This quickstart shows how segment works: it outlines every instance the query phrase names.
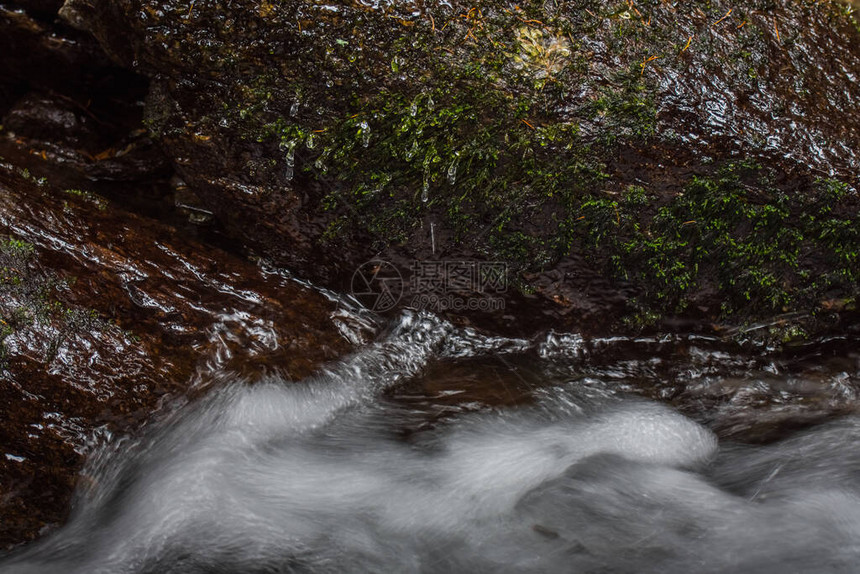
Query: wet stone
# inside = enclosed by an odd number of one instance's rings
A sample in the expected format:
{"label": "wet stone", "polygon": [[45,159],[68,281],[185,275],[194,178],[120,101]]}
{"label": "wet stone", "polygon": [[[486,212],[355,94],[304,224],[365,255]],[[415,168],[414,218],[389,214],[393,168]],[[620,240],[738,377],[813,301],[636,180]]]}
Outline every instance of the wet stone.
{"label": "wet stone", "polygon": [[30,94],[16,103],[3,119],[4,129],[18,136],[42,140],[53,140],[75,147],[91,147],[98,137],[91,124],[95,121],[85,115],[85,111],[71,103],[58,98],[45,95]]}
{"label": "wet stone", "polygon": [[254,380],[264,371],[276,371],[297,380],[351,348],[330,318],[336,306],[315,292],[262,269],[233,254],[193,241],[166,225],[125,212],[107,200],[85,190],[61,190],[23,178],[6,163],[0,171],[0,406],[0,490],[0,546],[7,547],[31,538],[63,521],[84,455],[107,437],[134,432],[166,405],[177,405],[212,385],[212,374],[231,371]]}
{"label": "wet stone", "polygon": [[[782,291],[776,278],[792,273],[793,247],[763,259],[788,262],[787,267],[756,275],[742,254],[713,253],[711,259],[690,264],[696,271],[671,269],[665,289],[648,278],[658,273],[641,265],[645,260],[684,260],[671,249],[671,236],[654,238],[657,212],[679,203],[696,178],[719,178],[720,170],[758,164],[763,178],[743,201],[773,209],[781,193],[800,198],[789,206],[794,222],[822,216],[803,203],[821,177],[856,188],[860,126],[855,118],[858,32],[853,10],[836,2],[712,3],[706,7],[650,1],[632,3],[483,1],[474,3],[252,2],[166,4],[148,0],[69,0],[61,11],[65,21],[94,35],[113,60],[151,79],[145,114],[147,125],[190,188],[230,234],[298,273],[341,290],[358,266],[374,256],[406,264],[431,259],[503,261],[511,266],[510,314],[525,322],[538,315],[571,328],[600,327],[586,316],[604,317],[615,329],[679,315],[706,323],[740,323],[786,311],[811,310],[832,299],[853,300],[857,295],[850,277],[820,286],[809,278],[823,275],[831,257],[806,244],[797,276]],[[856,208],[848,201],[837,209],[845,227],[856,228]],[[731,277],[746,276],[769,294],[757,298]],[[736,243],[755,223],[727,221]],[[708,253],[713,244],[707,230],[687,243]],[[639,203],[626,213],[619,202],[636,190]],[[696,216],[676,221],[696,233]],[[741,251],[754,251],[762,241],[753,238]]]}

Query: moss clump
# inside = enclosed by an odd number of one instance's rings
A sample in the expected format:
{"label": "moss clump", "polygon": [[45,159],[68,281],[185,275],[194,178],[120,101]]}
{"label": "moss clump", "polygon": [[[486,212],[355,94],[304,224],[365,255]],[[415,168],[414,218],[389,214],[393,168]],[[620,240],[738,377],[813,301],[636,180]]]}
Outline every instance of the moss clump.
{"label": "moss clump", "polygon": [[738,312],[755,317],[800,308],[817,308],[833,292],[849,298],[857,297],[860,283],[860,267],[857,260],[860,247],[860,228],[855,207],[856,197],[846,184],[831,180],[817,180],[810,188],[791,195],[776,188],[765,170],[752,163],[727,163],[711,176],[693,176],[682,193],[663,206],[642,209],[650,201],[644,188],[630,188],[620,201],[597,197],[583,203],[584,222],[594,254],[608,254],[614,275],[639,285],[644,291],[638,303],[650,312],[684,312],[696,293],[715,292],[723,316]]}
{"label": "moss clump", "polygon": [[442,213],[455,231],[457,240],[465,240],[479,227],[487,231],[489,244],[503,240],[513,223],[535,212],[550,198],[581,193],[587,183],[601,172],[588,164],[587,150],[578,137],[579,126],[572,123],[539,124],[529,103],[500,93],[449,92],[437,89],[408,98],[400,94],[388,94],[335,127],[323,140],[320,154],[312,164],[306,164],[306,170],[330,170],[339,176],[324,199],[325,208],[359,215],[356,222],[376,236],[386,237],[394,243],[405,238],[430,210]]}
{"label": "moss clump", "polygon": [[[564,258],[591,257],[595,266],[639,286],[634,323],[651,323],[658,314],[716,305],[719,313],[789,309],[851,288],[854,237],[845,202],[828,218],[819,188],[800,190],[813,203],[784,191],[788,186],[753,180],[764,171],[734,163],[717,174],[702,154],[726,158],[745,152],[780,167],[805,164],[819,172],[848,173],[851,129],[829,130],[833,116],[850,107],[848,81],[816,49],[824,32],[833,48],[852,54],[855,36],[848,11],[833,2],[755,2],[749,5],[577,0],[566,2],[484,0],[473,3],[356,2],[314,3],[233,3],[192,9],[145,0],[128,10],[112,10],[141,35],[134,51],[141,70],[155,78],[147,109],[149,124],[176,156],[190,184],[198,184],[212,210],[263,249],[305,273],[334,277],[368,253],[423,257],[433,223],[444,255],[504,260],[512,271],[547,269]],[[659,158],[670,170],[685,162],[673,181],[657,176],[637,188],[637,157]],[[284,248],[284,236],[307,239]],[[776,160],[768,151],[777,147],[785,154]]]}
{"label": "moss clump", "polygon": [[393,83],[372,97],[356,97],[347,110],[312,128],[298,118],[280,117],[259,129],[258,142],[277,141],[288,174],[311,179],[325,191],[319,205],[334,215],[322,239],[329,243],[348,242],[357,235],[371,235],[380,249],[408,241],[428,216],[444,219],[457,244],[469,244],[490,258],[505,260],[515,270],[549,265],[569,251],[572,244],[571,210],[585,194],[607,178],[604,161],[618,142],[642,139],[653,133],[657,111],[639,66],[617,69],[604,85],[592,86],[596,97],[580,101],[574,114],[558,112],[579,82],[591,85],[583,55],[575,49],[569,21],[529,27],[525,13],[489,16],[470,11],[471,29],[481,49],[475,48],[464,61],[448,55],[439,39],[418,34],[414,43],[395,43],[394,59],[419,63],[433,82]]}
{"label": "moss clump", "polygon": [[0,239],[0,294],[4,298],[0,304],[0,372],[5,369],[8,352],[4,343],[5,339],[22,327],[28,325],[33,321],[33,317],[24,306],[11,304],[12,295],[27,289],[27,280],[30,273],[29,264],[34,255],[34,245],[15,239]]}
{"label": "moss clump", "polygon": [[35,248],[32,244],[13,238],[0,238],[0,373],[7,367],[8,351],[5,342],[8,337],[27,333],[32,330],[41,328],[48,336],[40,339],[47,362],[52,360],[63,341],[72,333],[90,328],[99,320],[94,311],[68,307],[57,299],[57,293],[65,287],[64,282],[37,269]]}
{"label": "moss clump", "polygon": [[108,201],[102,197],[86,190],[82,190],[73,188],[63,190],[68,195],[73,196],[96,206],[101,211],[105,211],[108,206]]}
{"label": "moss clump", "polygon": [[[568,252],[573,240],[569,211],[579,198],[606,179],[605,161],[617,144],[653,135],[657,119],[652,80],[639,64],[640,54],[625,42],[618,43],[619,62],[596,73],[582,41],[604,26],[605,7],[595,2],[579,2],[576,10],[548,10],[542,3],[485,2],[463,12],[429,7],[423,17],[400,28],[368,11],[352,15],[363,25],[346,27],[339,20],[300,29],[303,35],[318,37],[320,49],[309,59],[297,58],[298,66],[315,64],[304,76],[267,74],[245,79],[223,103],[223,123],[281,157],[276,172],[321,191],[308,210],[319,208],[331,215],[321,241],[331,249],[370,236],[377,250],[409,242],[429,217],[444,224],[455,244],[524,269],[549,264]],[[611,16],[609,27],[627,26],[621,19]],[[373,38],[379,49],[367,50],[368,38]],[[207,119],[215,130],[217,117]]]}

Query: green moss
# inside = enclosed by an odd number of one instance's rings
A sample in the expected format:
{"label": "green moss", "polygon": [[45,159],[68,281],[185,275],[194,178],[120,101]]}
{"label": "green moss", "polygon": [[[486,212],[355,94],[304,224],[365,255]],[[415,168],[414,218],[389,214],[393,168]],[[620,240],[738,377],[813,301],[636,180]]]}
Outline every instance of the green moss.
{"label": "green moss", "polygon": [[101,211],[107,210],[108,201],[104,198],[94,193],[84,190],[72,188],[73,189],[65,189],[64,193],[81,199],[96,206]]}
{"label": "green moss", "polygon": [[[444,213],[460,241],[478,231],[485,230],[488,236],[485,247],[500,243],[525,216],[539,209],[550,198],[571,196],[582,190],[601,171],[592,169],[587,162],[588,148],[580,142],[578,125],[562,122],[542,124],[534,117],[531,103],[500,92],[450,91],[436,89],[409,97],[391,92],[364,106],[362,112],[348,117],[321,137],[320,154],[305,166],[306,171],[328,170],[340,176],[323,201],[327,208],[353,214],[352,229],[395,238],[406,236],[421,223],[422,216],[431,211]],[[530,250],[524,250],[517,261],[528,261]]]}
{"label": "green moss", "polygon": [[[280,117],[262,127],[258,140],[279,142],[290,175],[294,167],[308,177],[325,183],[321,207],[336,214],[323,237],[327,241],[346,240],[354,234],[372,234],[383,247],[406,240],[430,213],[442,214],[455,232],[455,242],[470,241],[480,236],[478,247],[490,257],[503,258],[520,269],[551,262],[569,250],[572,240],[566,210],[607,177],[601,157],[620,139],[643,138],[654,132],[655,109],[638,72],[625,71],[616,75],[617,85],[603,89],[601,98],[582,107],[581,116],[598,127],[598,137],[583,137],[579,122],[548,113],[556,105],[546,99],[567,96],[552,93],[553,86],[517,93],[467,68],[459,68],[434,87],[421,90],[383,91],[371,100],[357,100],[349,112],[314,131],[292,118]],[[534,62],[530,52],[518,53],[512,82],[519,82],[524,69],[539,68],[542,80],[564,71],[561,61],[569,55],[569,47],[555,36],[525,35],[530,41],[562,46],[544,62]],[[537,216],[546,219],[537,226],[529,225]],[[523,43],[523,33],[514,41]]]}
{"label": "green moss", "polygon": [[729,163],[711,176],[693,176],[681,194],[649,216],[643,216],[644,190],[631,188],[622,202],[597,197],[582,203],[584,226],[595,254],[607,256],[616,277],[635,283],[645,291],[641,299],[649,311],[676,312],[686,309],[691,295],[708,287],[718,290],[723,315],[739,312],[754,316],[802,307],[815,308],[831,289],[856,294],[860,280],[856,258],[860,240],[857,216],[839,201],[848,200],[849,186],[837,181],[819,181],[810,189],[791,196],[772,186],[764,170],[751,163]]}
{"label": "green moss", "polygon": [[[656,110],[649,81],[639,64],[646,49],[640,43],[653,41],[645,32],[632,48],[623,42],[612,48],[625,53],[624,65],[599,76],[590,71],[592,55],[584,51],[579,39],[600,29],[600,20],[583,15],[605,11],[600,2],[580,1],[575,9],[549,13],[541,2],[525,2],[516,7],[489,2],[462,13],[430,10],[423,20],[405,30],[379,29],[375,17],[358,16],[368,27],[343,27],[335,21],[303,31],[318,37],[323,50],[296,65],[317,64],[302,77],[265,74],[245,80],[223,102],[224,118],[206,118],[214,130],[219,121],[238,125],[245,138],[280,156],[280,174],[314,180],[324,192],[317,205],[332,215],[322,240],[328,243],[346,242],[369,234],[381,248],[408,240],[431,214],[444,217],[454,231],[456,242],[472,242],[490,258],[517,253],[513,268],[537,267],[568,252],[575,239],[568,212],[583,196],[606,179],[604,160],[618,143],[647,138],[654,133]],[[371,37],[382,45],[374,52],[359,48]],[[615,15],[611,25],[629,26]],[[618,3],[618,10],[630,10],[626,3]]]}
{"label": "green moss", "polygon": [[4,343],[5,339],[33,321],[33,313],[27,307],[9,304],[13,294],[27,289],[26,281],[29,275],[29,264],[34,256],[34,246],[29,243],[12,238],[0,238],[0,294],[5,304],[0,305],[0,373],[5,368],[8,354]]}
{"label": "green moss", "polygon": [[636,70],[632,69],[614,75],[612,79],[612,88],[601,89],[601,96],[591,104],[591,118],[598,117],[604,121],[605,127],[602,134],[603,141],[610,144],[621,138],[653,136],[656,124],[656,109],[650,90],[639,77],[640,73],[637,65]]}
{"label": "green moss", "polygon": [[8,353],[4,340],[16,334],[25,335],[29,330],[48,325],[52,327],[45,351],[47,361],[51,360],[66,337],[73,333],[91,328],[99,321],[95,311],[66,306],[56,296],[66,287],[66,283],[36,268],[36,255],[34,246],[24,241],[9,237],[0,239],[0,374],[7,367]]}
{"label": "green moss", "polygon": [[650,309],[644,309],[638,308],[637,301],[632,301],[631,306],[634,310],[629,313],[622,318],[624,325],[635,331],[640,331],[646,328],[652,327],[658,323],[663,316],[659,313]]}
{"label": "green moss", "polygon": [[[661,315],[701,306],[696,293],[714,292],[723,314],[763,314],[817,303],[833,292],[847,301],[856,290],[858,247],[857,222],[847,215],[852,191],[842,183],[829,180],[790,194],[777,188],[758,165],[738,162],[716,169],[703,157],[681,195],[670,196],[675,188],[632,186],[619,150],[666,150],[681,144],[674,132],[657,133],[657,109],[671,123],[673,104],[656,102],[656,78],[685,80],[716,73],[734,93],[774,93],[774,56],[795,73],[791,30],[784,30],[779,57],[774,50],[770,15],[776,6],[764,2],[726,14],[727,5],[706,3],[692,7],[653,0],[599,2],[595,0],[501,2],[487,1],[467,7],[425,3],[419,12],[400,12],[400,2],[372,10],[347,2],[335,13],[313,3],[268,4],[242,13],[247,20],[240,43],[222,18],[199,23],[210,12],[153,7],[152,46],[184,42],[188,67],[202,70],[190,90],[155,81],[147,112],[154,132],[173,138],[184,135],[198,145],[223,135],[227,159],[259,158],[247,179],[272,191],[293,178],[308,195],[301,208],[312,218],[328,218],[319,240],[329,253],[363,240],[379,251],[402,244],[421,248],[430,222],[441,223],[448,248],[507,262],[512,272],[545,268],[573,252],[640,289],[628,320],[642,327]],[[791,88],[799,93],[811,87],[804,71]],[[823,3],[803,4],[810,10],[834,11]],[[193,36],[202,29],[213,36],[203,43]],[[766,133],[749,130],[764,147]]]}
{"label": "green moss", "polygon": [[32,256],[34,252],[34,246],[30,243],[12,238],[8,238],[6,239],[0,240],[0,253],[16,259],[23,259],[25,260]]}

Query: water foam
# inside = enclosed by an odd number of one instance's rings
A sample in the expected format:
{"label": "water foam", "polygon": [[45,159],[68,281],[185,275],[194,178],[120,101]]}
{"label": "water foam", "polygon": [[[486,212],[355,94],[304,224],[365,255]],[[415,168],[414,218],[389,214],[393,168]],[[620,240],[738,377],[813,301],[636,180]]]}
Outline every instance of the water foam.
{"label": "water foam", "polygon": [[853,570],[860,530],[860,457],[852,448],[860,434],[860,422],[844,421],[769,447],[719,448],[711,432],[667,407],[639,400],[601,398],[576,387],[547,389],[532,406],[467,414],[406,440],[396,432],[401,419],[410,415],[380,396],[381,392],[420,372],[430,361],[467,351],[495,353],[510,346],[498,341],[480,341],[474,332],[462,337],[451,325],[427,315],[406,314],[383,339],[309,381],[292,385],[274,377],[251,385],[236,381],[156,425],[137,444],[122,443],[95,456],[88,471],[91,487],[79,493],[76,509],[65,528],[0,563],[2,573],[62,572],[72,574],[279,572],[635,572]]}

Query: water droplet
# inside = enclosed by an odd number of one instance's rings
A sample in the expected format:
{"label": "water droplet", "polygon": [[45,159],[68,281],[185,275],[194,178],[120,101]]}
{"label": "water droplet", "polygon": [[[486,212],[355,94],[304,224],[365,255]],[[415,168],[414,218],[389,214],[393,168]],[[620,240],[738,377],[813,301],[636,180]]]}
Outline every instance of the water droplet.
{"label": "water droplet", "polygon": [[369,145],[371,132],[369,124],[365,121],[362,121],[359,125],[360,129],[360,133],[362,138],[362,144],[366,149]]}
{"label": "water droplet", "polygon": [[324,160],[322,156],[321,156],[314,162],[314,166],[320,173],[325,174],[327,171],[327,167]]}
{"label": "water droplet", "polygon": [[285,170],[284,174],[287,181],[292,180],[294,174],[295,162],[295,149],[297,144],[297,140],[290,140],[289,142],[281,144],[281,148],[285,151]]}
{"label": "water droplet", "polygon": [[456,182],[457,173],[458,167],[458,158],[455,158],[451,163],[448,168],[447,173],[447,179],[449,184],[453,186]]}
{"label": "water droplet", "polygon": [[408,149],[405,154],[405,158],[407,161],[411,161],[416,154],[418,150],[418,143],[417,141],[413,141],[412,147]]}
{"label": "water droplet", "polygon": [[226,117],[222,117],[219,122],[219,124],[220,126],[225,128],[229,127],[229,123]]}

